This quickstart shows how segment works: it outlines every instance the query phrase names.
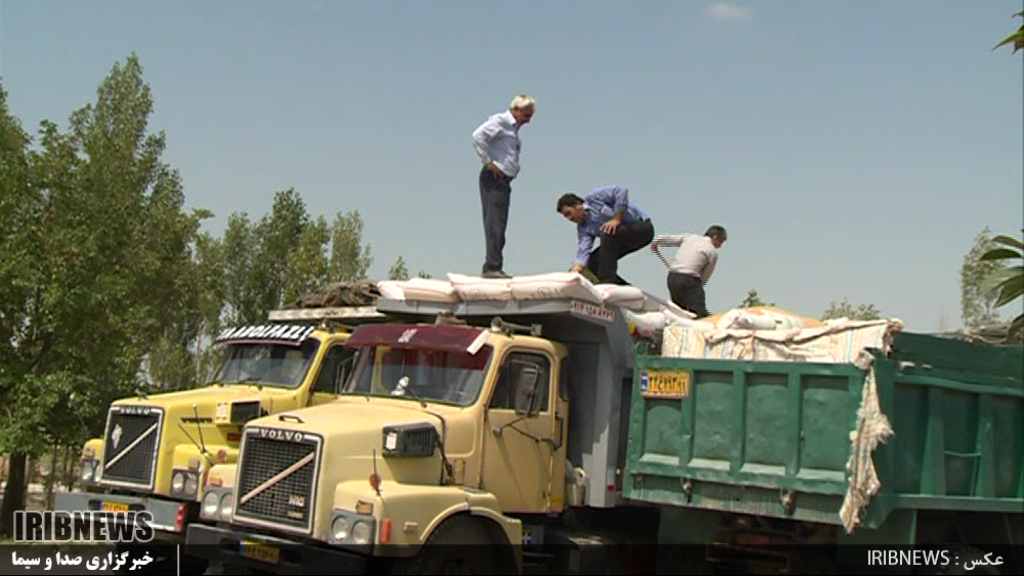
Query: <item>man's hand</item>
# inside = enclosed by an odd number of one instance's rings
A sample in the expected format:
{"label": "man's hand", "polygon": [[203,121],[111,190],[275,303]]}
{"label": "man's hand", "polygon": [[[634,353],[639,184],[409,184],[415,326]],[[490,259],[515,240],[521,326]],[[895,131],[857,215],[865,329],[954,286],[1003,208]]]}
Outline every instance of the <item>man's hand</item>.
{"label": "man's hand", "polygon": [[494,161],[490,161],[486,166],[495,176],[499,177],[503,177],[506,175],[497,166]]}
{"label": "man's hand", "polygon": [[577,263],[572,266],[569,271],[571,273],[575,272],[577,273],[582,272],[583,268],[583,266]]}
{"label": "man's hand", "polygon": [[614,235],[618,227],[621,222],[621,219],[617,217],[614,217],[601,225],[600,231],[608,235]]}

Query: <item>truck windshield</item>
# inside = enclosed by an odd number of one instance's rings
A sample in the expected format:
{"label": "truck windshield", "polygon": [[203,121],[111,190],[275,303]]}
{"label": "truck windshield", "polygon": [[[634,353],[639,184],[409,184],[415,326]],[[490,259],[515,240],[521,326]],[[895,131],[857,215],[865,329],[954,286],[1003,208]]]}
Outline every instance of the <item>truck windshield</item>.
{"label": "truck windshield", "polygon": [[348,394],[395,397],[466,406],[475,402],[481,390],[491,354],[491,346],[485,346],[476,353],[420,349],[396,348],[381,345],[361,348],[358,368],[349,383]]}
{"label": "truck windshield", "polygon": [[303,380],[320,343],[317,338],[308,338],[298,345],[266,342],[246,342],[228,343],[223,346],[221,363],[214,377],[214,381],[227,384],[242,383],[262,384],[277,387],[294,388],[299,386]]}

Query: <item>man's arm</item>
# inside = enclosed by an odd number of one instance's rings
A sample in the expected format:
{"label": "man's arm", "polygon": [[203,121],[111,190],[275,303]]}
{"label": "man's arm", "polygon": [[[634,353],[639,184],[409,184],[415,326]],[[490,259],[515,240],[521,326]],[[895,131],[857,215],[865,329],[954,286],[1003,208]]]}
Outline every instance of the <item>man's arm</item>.
{"label": "man's arm", "polygon": [[702,286],[706,286],[714,271],[717,263],[718,255],[717,251],[713,251],[708,255],[708,260],[702,272]]}
{"label": "man's arm", "polygon": [[588,195],[587,200],[593,203],[598,203],[606,205],[614,210],[614,216],[601,225],[601,231],[607,234],[613,234],[625,215],[628,205],[628,189],[620,185],[611,185],[602,187],[596,189]]}
{"label": "man's arm", "polygon": [[487,145],[489,141],[497,134],[500,128],[498,124],[493,118],[489,118],[472,132],[472,146],[484,165],[488,164],[491,160],[488,154]]}
{"label": "man's arm", "polygon": [[660,252],[660,246],[675,247],[681,246],[681,245],[686,234],[668,235],[670,234],[661,234],[651,242],[651,250],[667,267],[671,267],[668,261]]}
{"label": "man's arm", "polygon": [[620,185],[609,185],[601,187],[595,189],[587,196],[587,200],[592,203],[598,203],[603,204],[613,209],[615,213],[615,218],[621,220],[625,213],[629,203],[628,189]]}
{"label": "man's arm", "polygon": [[488,142],[497,135],[501,127],[497,118],[490,118],[472,132],[472,144],[475,151],[482,162],[486,167],[496,174],[501,174],[500,170],[494,162],[489,156],[488,149]]}
{"label": "man's arm", "polygon": [[588,262],[591,249],[593,245],[594,237],[581,226],[578,229],[578,250],[573,265],[570,269],[570,272],[580,272],[585,268]]}

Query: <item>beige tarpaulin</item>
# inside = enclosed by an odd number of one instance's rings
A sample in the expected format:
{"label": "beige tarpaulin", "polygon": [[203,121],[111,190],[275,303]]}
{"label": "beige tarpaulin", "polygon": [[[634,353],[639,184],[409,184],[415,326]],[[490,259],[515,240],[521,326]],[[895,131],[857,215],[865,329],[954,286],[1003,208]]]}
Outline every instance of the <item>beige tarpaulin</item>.
{"label": "beige tarpaulin", "polygon": [[850,433],[851,453],[847,466],[850,476],[846,497],[840,511],[840,517],[848,534],[860,523],[860,514],[881,486],[872,459],[872,454],[876,447],[894,433],[887,417],[882,413],[877,393],[876,381],[874,376],[873,357],[868,352],[862,352],[856,363],[859,368],[868,370],[855,429]]}

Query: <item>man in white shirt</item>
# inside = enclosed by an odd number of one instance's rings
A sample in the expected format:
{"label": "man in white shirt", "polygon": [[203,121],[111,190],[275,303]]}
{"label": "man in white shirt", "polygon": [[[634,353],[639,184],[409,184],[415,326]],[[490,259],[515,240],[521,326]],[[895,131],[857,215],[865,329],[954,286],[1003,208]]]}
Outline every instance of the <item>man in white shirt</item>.
{"label": "man in white shirt", "polygon": [[[667,283],[671,299],[677,305],[696,314],[700,318],[708,316],[704,289],[716,267],[719,249],[728,237],[723,226],[714,225],[709,227],[703,236],[689,233],[674,235],[662,234],[651,243],[651,249],[669,268]],[[660,246],[678,246],[673,262],[669,263],[660,252]]]}
{"label": "man in white shirt", "polygon": [[536,103],[533,97],[519,93],[512,101],[508,111],[492,115],[472,133],[473,148],[483,164],[479,177],[479,181],[485,237],[486,253],[481,276],[489,278],[510,278],[503,270],[503,253],[510,201],[511,182],[520,172],[519,158],[520,150],[519,128],[529,122],[534,114]]}

